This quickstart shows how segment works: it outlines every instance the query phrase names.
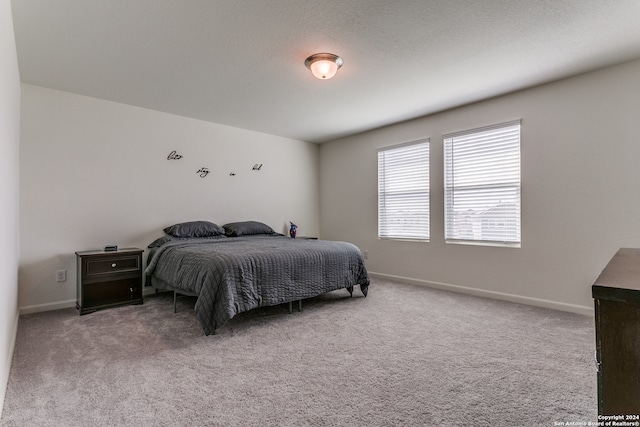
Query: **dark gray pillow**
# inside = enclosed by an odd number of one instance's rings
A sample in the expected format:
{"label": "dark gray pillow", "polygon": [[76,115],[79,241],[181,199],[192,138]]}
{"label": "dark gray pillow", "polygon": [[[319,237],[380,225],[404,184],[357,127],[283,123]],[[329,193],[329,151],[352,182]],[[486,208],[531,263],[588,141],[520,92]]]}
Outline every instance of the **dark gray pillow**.
{"label": "dark gray pillow", "polygon": [[168,242],[175,240],[176,238],[172,236],[164,236],[155,240],[146,247],[150,248],[159,247],[163,245]]}
{"label": "dark gray pillow", "polygon": [[175,237],[208,237],[222,235],[225,233],[225,229],[214,223],[206,221],[193,221],[189,222],[179,223],[171,226],[164,229],[164,232]]}
{"label": "dark gray pillow", "polygon": [[[153,241],[152,243],[148,245],[148,248],[153,248],[162,246],[166,243],[173,242],[178,242],[183,241],[187,242],[194,241],[196,238],[190,237],[176,237],[167,235]],[[226,239],[226,236],[223,234],[219,234],[221,235],[209,236],[196,239],[202,240],[209,240]]]}
{"label": "dark gray pillow", "polygon": [[255,221],[246,221],[242,222],[237,222],[225,224],[223,227],[225,231],[226,237],[238,237],[244,235],[269,234],[274,234],[275,232],[271,227],[263,223]]}

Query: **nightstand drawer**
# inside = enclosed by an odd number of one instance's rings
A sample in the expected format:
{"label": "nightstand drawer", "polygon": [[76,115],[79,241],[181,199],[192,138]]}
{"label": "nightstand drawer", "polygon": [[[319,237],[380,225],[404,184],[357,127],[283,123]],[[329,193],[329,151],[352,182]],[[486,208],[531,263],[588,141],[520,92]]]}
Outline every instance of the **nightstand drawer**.
{"label": "nightstand drawer", "polygon": [[87,277],[108,273],[136,271],[140,269],[140,256],[123,256],[121,257],[111,257],[107,259],[91,259],[86,261],[86,269],[84,272]]}

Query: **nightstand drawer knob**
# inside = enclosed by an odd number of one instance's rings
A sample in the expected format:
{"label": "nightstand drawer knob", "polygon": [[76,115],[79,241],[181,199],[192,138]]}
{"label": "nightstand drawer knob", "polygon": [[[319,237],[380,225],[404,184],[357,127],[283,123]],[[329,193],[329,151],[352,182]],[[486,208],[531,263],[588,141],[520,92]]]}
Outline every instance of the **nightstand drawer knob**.
{"label": "nightstand drawer knob", "polygon": [[116,263],[112,263],[111,265],[114,269],[117,265]]}

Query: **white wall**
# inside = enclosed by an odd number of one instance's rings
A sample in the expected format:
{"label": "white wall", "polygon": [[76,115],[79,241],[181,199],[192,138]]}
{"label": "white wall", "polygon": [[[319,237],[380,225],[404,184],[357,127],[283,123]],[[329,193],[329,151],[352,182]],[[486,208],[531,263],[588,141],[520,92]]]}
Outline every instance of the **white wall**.
{"label": "white wall", "polygon": [[[279,232],[285,232],[290,220],[299,225],[300,234],[317,235],[319,231],[319,147],[314,144],[191,119],[111,102],[23,84],[22,91],[21,182],[21,251],[19,299],[22,313],[73,306],[76,298],[75,251],[101,248],[107,244],[145,248],[152,240],[163,235],[162,228],[175,223],[193,220],[208,220],[222,225],[230,221],[255,220],[265,222]],[[55,271],[67,269],[67,282],[55,283]],[[173,149],[184,157],[179,160],[166,160]],[[211,173],[203,179],[195,172],[206,166]],[[252,171],[253,164],[263,164],[261,171]]]}
{"label": "white wall", "polygon": [[0,0],[0,199],[0,222],[3,228],[0,244],[0,408],[1,416],[13,352],[18,321],[18,274],[19,252],[19,150],[20,128],[20,84],[10,0]]}
{"label": "white wall", "polygon": [[[619,247],[640,247],[640,84],[640,60],[584,75],[321,145],[321,238],[348,240],[369,251],[368,270],[385,276],[403,277],[412,282],[579,312],[592,313],[591,284]],[[448,133],[522,118],[522,249],[445,244],[443,226],[443,194],[442,135]],[[426,138],[431,138],[431,243],[377,240],[377,165],[376,150],[380,147]]]}

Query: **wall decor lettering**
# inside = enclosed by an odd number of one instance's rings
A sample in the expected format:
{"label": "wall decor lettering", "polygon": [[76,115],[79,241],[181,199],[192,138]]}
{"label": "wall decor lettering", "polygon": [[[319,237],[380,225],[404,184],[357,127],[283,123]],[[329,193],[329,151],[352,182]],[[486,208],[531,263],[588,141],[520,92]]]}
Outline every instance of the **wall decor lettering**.
{"label": "wall decor lettering", "polygon": [[183,156],[179,154],[174,150],[167,156],[167,160],[178,160],[182,158]]}
{"label": "wall decor lettering", "polygon": [[228,175],[232,176],[236,176],[237,175],[233,172],[232,172]]}
{"label": "wall decor lettering", "polygon": [[262,164],[259,164],[258,166],[257,162],[253,167],[252,170],[257,171],[258,171],[262,168]]}
{"label": "wall decor lettering", "polygon": [[210,172],[207,167],[203,167],[196,172],[196,173],[200,174],[201,179],[202,178],[205,178],[209,173]]}

